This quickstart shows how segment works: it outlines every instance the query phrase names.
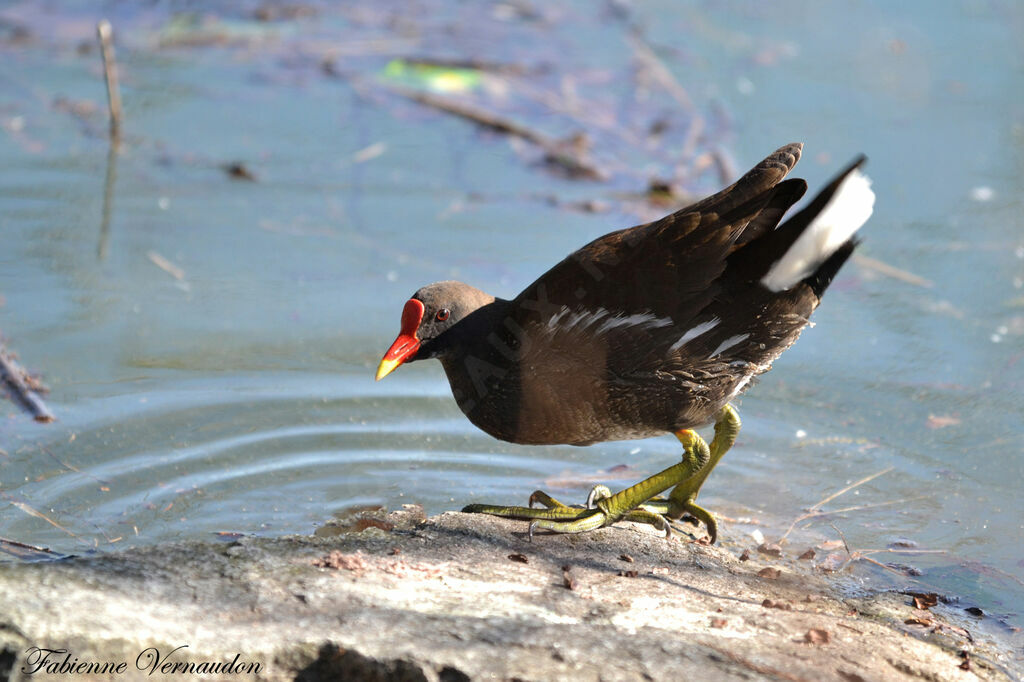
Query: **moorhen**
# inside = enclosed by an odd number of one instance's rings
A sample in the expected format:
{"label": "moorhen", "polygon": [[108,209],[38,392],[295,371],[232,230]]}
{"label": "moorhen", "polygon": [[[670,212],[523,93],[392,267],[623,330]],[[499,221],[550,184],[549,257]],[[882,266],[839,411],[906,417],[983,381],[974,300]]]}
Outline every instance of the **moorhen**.
{"label": "moorhen", "polygon": [[[872,214],[874,198],[868,178],[859,171],[865,157],[857,158],[802,209],[780,225],[781,219],[808,188],[804,179],[783,180],[800,158],[803,144],[789,144],[775,151],[730,187],[656,221],[604,235],[569,255],[511,300],[500,299],[461,282],[443,281],[420,288],[403,307],[400,333],[381,361],[375,377],[379,380],[404,363],[427,358],[440,359],[458,405],[473,424],[494,437],[519,444],[587,444],[673,433],[683,443],[683,461],[613,496],[603,485],[593,489],[586,508],[568,507],[538,490],[525,508],[471,504],[463,510],[531,520],[530,533],[537,527],[560,532],[582,532],[624,519],[648,523],[669,533],[669,521],[688,513],[706,525],[711,543],[717,536],[715,517],[694,502],[703,482],[734,441],[741,422],[729,403],[797,339],[828,285],[856,246],[855,232]],[[691,429],[715,419],[711,446]],[[667,499],[658,495],[674,487]]]}

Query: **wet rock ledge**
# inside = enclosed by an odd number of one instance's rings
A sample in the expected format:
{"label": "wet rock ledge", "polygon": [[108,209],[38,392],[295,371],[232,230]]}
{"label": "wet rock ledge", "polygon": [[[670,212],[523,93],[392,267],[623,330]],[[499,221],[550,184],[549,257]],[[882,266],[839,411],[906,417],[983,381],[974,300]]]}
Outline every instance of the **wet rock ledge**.
{"label": "wet rock ledge", "polygon": [[444,680],[839,680],[1010,680],[1012,675],[993,663],[997,655],[965,640],[930,611],[931,628],[905,624],[921,614],[904,594],[842,600],[807,564],[757,555],[742,562],[729,550],[662,538],[648,529],[626,525],[579,536],[539,535],[529,543],[522,524],[484,516],[447,513],[425,520],[411,512],[397,512],[359,532],[330,537],[245,538],[219,543],[190,542],[52,562],[0,565],[0,680],[59,679]]}

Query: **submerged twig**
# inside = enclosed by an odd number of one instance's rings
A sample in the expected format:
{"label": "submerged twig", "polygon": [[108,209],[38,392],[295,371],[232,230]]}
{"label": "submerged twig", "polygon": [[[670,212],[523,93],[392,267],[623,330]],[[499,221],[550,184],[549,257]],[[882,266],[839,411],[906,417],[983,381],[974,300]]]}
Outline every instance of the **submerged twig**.
{"label": "submerged twig", "polygon": [[574,124],[593,130],[598,130],[618,138],[630,147],[640,147],[644,143],[637,135],[614,117],[609,115],[593,102],[582,99],[574,93],[567,95],[565,91],[565,80],[563,80],[563,92],[552,91],[534,85],[526,79],[519,78],[513,79],[507,78],[503,80],[518,94],[572,120]]}
{"label": "submerged twig", "polygon": [[[63,460],[50,450],[48,447],[39,448],[64,468],[92,479],[100,484],[100,490],[105,491],[109,491],[110,481],[98,477],[87,471],[84,471],[73,465]],[[101,534],[104,531],[100,530]]]}
{"label": "submerged twig", "polygon": [[572,176],[600,180],[607,179],[607,173],[596,166],[574,147],[575,138],[567,142],[561,141],[526,126],[473,105],[431,93],[397,86],[389,85],[387,89],[397,94],[422,104],[470,121],[493,131],[527,140],[545,151],[549,161],[560,166]]}
{"label": "submerged twig", "polygon": [[891,466],[863,478],[826,497],[810,507],[807,512],[798,517],[790,526],[780,539],[779,544],[784,543],[787,537],[801,521],[828,514],[820,511],[822,506],[851,490],[880,476],[892,471],[895,468]]}
{"label": "submerged twig", "polygon": [[48,548],[29,544],[3,537],[0,537],[0,550],[21,559],[25,559],[38,558],[31,554],[32,552],[45,555],[52,558],[58,558],[66,556]]}
{"label": "submerged twig", "polygon": [[112,139],[116,140],[120,138],[120,127],[122,115],[121,99],[119,89],[116,60],[112,38],[112,29],[109,21],[103,19],[97,25],[97,33],[101,48],[108,98],[110,121],[110,134]]}
{"label": "submerged twig", "polygon": [[79,536],[26,503],[13,499],[8,495],[4,494],[3,497],[8,500],[11,504],[20,509],[24,512],[30,515],[45,521],[60,530],[72,537],[86,544],[90,544]]}
{"label": "submerged twig", "polygon": [[851,560],[861,560],[866,561],[897,575],[902,575],[901,571],[898,570],[866,555],[860,552],[855,552],[850,555]]}
{"label": "submerged twig", "polygon": [[867,476],[859,480],[828,496],[811,507],[809,511],[817,511],[825,504],[853,489],[876,478],[892,471],[895,467],[891,466]]}
{"label": "submerged twig", "polygon": [[[843,568],[853,561],[861,560],[866,561],[900,576],[901,572],[894,568],[868,556],[869,553],[875,553],[883,551],[895,551],[893,550],[870,550],[866,551],[858,550],[851,550],[844,533],[831,521],[830,525],[840,537],[849,558],[843,565]],[[941,553],[945,550],[935,550],[928,553]],[[925,553],[923,551],[918,553]]]}
{"label": "submerged twig", "polygon": [[629,36],[629,42],[636,57],[649,72],[683,108],[687,113],[695,114],[695,107],[692,99],[664,63],[642,37],[634,30]]}
{"label": "submerged twig", "polygon": [[929,496],[921,495],[910,498],[906,498],[846,507],[838,509],[825,511],[820,510],[810,511],[802,515],[795,523],[806,520],[825,517],[840,514],[886,506],[922,499]]}
{"label": "submerged twig", "polygon": [[829,524],[836,532],[839,535],[841,540],[848,555],[852,555],[853,553],[846,538],[844,533],[836,526],[834,522],[830,522]]}
{"label": "submerged twig", "polygon": [[687,92],[664,63],[636,30],[629,35],[629,42],[638,61],[684,110],[690,117],[690,123],[680,157],[685,160],[691,158],[696,148],[697,142],[704,130],[704,120],[697,112],[692,99]]}
{"label": "submerged twig", "polygon": [[48,423],[55,420],[55,416],[25,379],[27,375],[4,347],[0,346],[0,382],[6,385],[13,396],[33,417],[37,422]]}
{"label": "submerged twig", "polygon": [[910,272],[888,264],[876,259],[855,252],[853,255],[853,261],[859,266],[885,276],[900,280],[906,283],[926,288],[931,288],[935,285],[931,280],[924,278]]}
{"label": "submerged twig", "polygon": [[859,554],[864,555],[880,553],[909,554],[948,554],[950,550],[940,549],[925,549],[903,548],[881,548],[877,549],[872,549],[858,550]]}
{"label": "submerged twig", "polygon": [[152,250],[147,252],[147,258],[155,265],[170,275],[177,280],[182,282],[185,278],[185,273],[183,269],[173,263],[157,252]]}

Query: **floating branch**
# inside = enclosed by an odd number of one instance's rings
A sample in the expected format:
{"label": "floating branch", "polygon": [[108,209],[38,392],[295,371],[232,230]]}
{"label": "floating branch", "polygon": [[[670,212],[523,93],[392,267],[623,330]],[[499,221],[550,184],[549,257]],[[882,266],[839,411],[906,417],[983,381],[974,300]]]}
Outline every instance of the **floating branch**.
{"label": "floating branch", "polygon": [[37,422],[48,423],[55,420],[55,416],[38,395],[34,386],[29,385],[31,380],[6,349],[0,346],[0,382],[7,386],[9,391],[17,402],[23,406],[25,410],[29,412]]}
{"label": "floating branch", "polygon": [[475,106],[431,93],[395,86],[385,86],[392,92],[422,104],[470,121],[496,132],[521,138],[538,146],[546,152],[547,161],[561,167],[571,176],[597,180],[606,180],[609,174],[588,160],[580,150],[579,139],[577,135],[567,141],[558,140],[538,131]]}
{"label": "floating branch", "polygon": [[877,273],[886,276],[917,286],[927,288],[931,288],[935,285],[932,281],[905,270],[893,266],[876,259],[857,253],[853,253],[853,261],[859,266]]}
{"label": "floating branch", "polygon": [[119,89],[116,60],[112,38],[112,29],[110,23],[106,20],[101,20],[97,25],[97,33],[101,48],[108,98],[110,121],[110,135],[113,140],[118,140],[120,136],[120,127],[122,115],[121,99]]}
{"label": "floating branch", "polygon": [[24,543],[4,537],[0,537],[0,550],[17,558],[28,561],[33,561],[44,559],[64,558],[66,556],[48,548]]}

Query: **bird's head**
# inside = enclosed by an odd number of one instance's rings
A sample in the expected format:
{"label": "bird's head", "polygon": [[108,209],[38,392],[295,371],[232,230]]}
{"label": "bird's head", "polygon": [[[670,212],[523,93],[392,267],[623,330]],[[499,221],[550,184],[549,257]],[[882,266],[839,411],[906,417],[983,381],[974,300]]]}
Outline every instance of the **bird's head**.
{"label": "bird's head", "polygon": [[451,346],[452,342],[447,333],[474,311],[491,302],[494,298],[475,288],[457,281],[444,281],[428,285],[416,291],[403,308],[399,335],[382,358],[376,373],[376,379],[380,380],[406,362],[443,355]]}

